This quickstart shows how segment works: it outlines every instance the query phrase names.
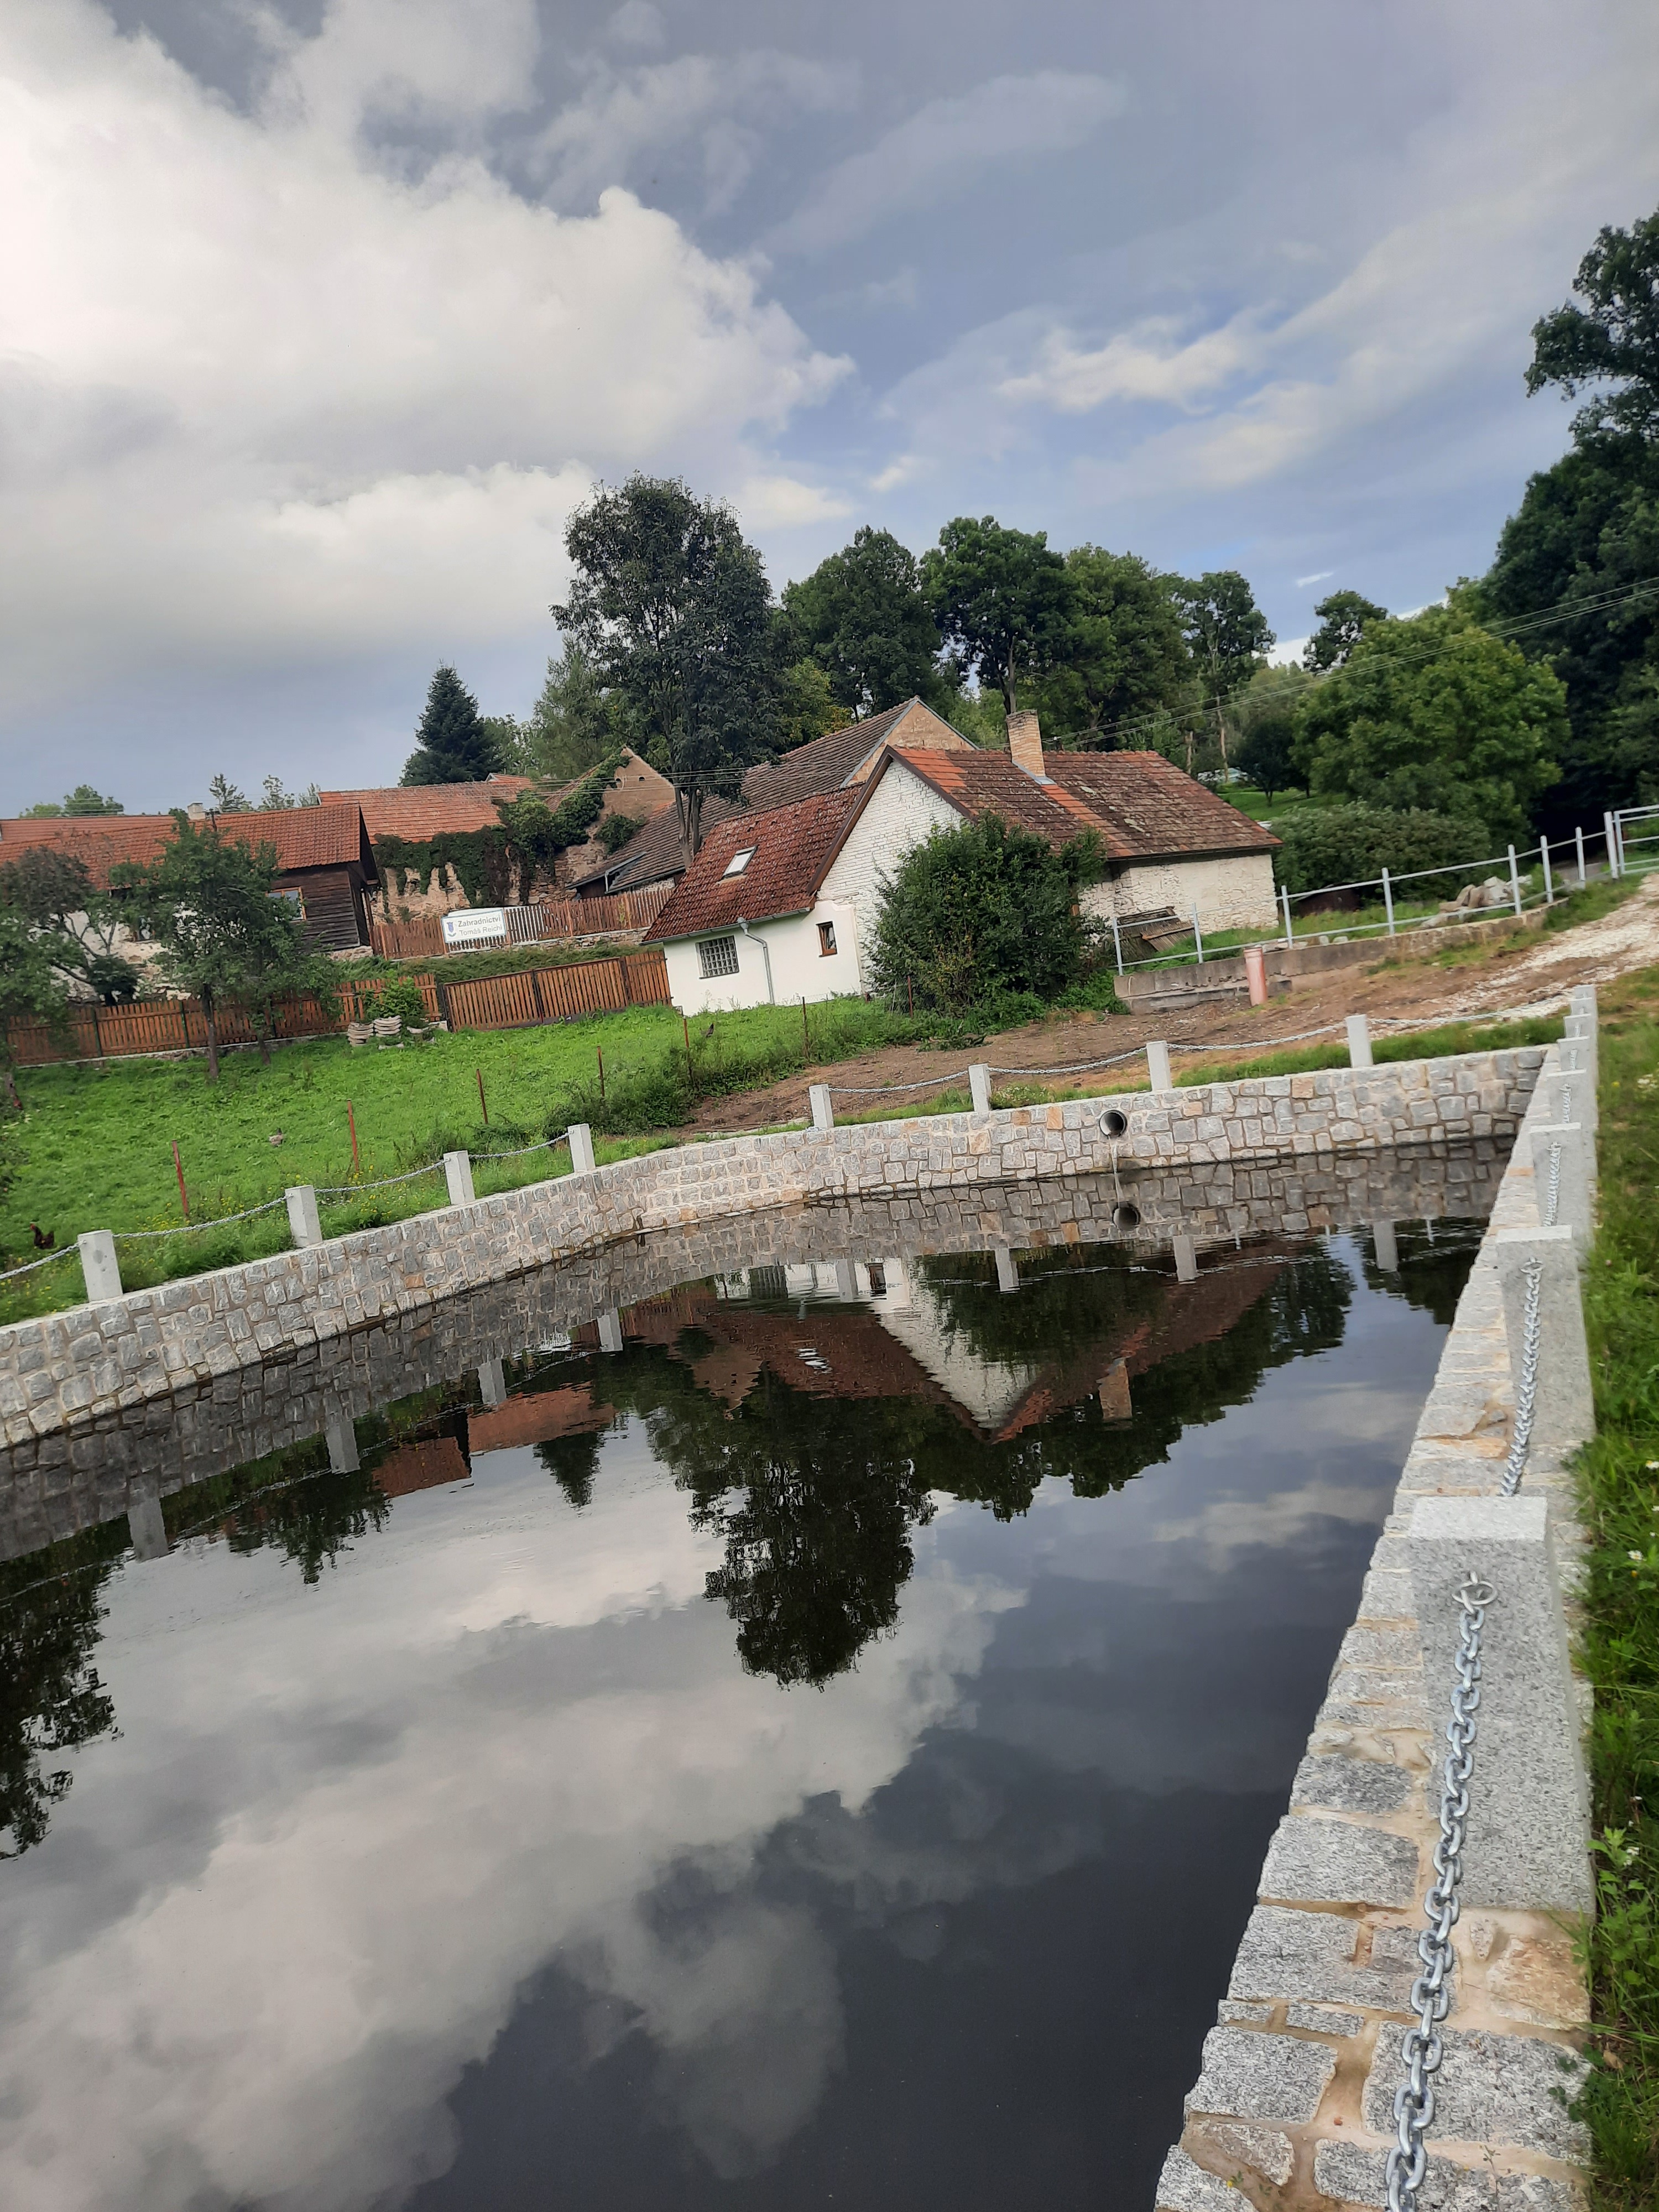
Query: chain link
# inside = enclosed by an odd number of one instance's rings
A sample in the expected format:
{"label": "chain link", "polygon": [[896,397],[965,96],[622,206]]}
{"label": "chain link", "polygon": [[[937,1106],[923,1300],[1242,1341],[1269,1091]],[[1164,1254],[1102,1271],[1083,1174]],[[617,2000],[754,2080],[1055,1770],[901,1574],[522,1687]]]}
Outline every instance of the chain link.
{"label": "chain link", "polygon": [[1550,1227],[1557,1226],[1559,1206],[1563,1146],[1558,1142],[1552,1142],[1547,1171],[1545,1225]]}
{"label": "chain link", "polygon": [[1540,1314],[1542,1261],[1535,1256],[1524,1264],[1522,1369],[1516,1379],[1516,1412],[1510,1444],[1499,1489],[1503,1496],[1514,1496],[1518,1491],[1526,1463],[1534,1421],[1541,1337]]}
{"label": "chain link", "polygon": [[1460,1914],[1458,1899],[1481,1680],[1480,1642],[1486,1608],[1495,1601],[1493,1588],[1469,1572],[1460,1587],[1461,1628],[1439,1814],[1440,1836],[1433,1854],[1435,1877],[1425,1899],[1425,1925],[1417,1945],[1424,1970],[1413,1984],[1410,2001],[1419,2017],[1402,2039],[1401,2056],[1407,2073],[1393,2100],[1397,2138],[1389,2153],[1386,2172],[1387,2212],[1418,2212],[1419,2193],[1426,2171],[1427,2155],[1423,2139],[1435,2116],[1434,2078],[1443,2058],[1441,2030],[1450,2008],[1449,1977],[1455,1962],[1450,1935]]}

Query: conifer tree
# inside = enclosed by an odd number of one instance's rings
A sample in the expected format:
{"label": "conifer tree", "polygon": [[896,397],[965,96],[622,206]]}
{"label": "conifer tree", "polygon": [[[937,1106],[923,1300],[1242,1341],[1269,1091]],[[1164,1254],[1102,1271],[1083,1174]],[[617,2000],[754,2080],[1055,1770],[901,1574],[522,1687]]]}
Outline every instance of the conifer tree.
{"label": "conifer tree", "polygon": [[480,714],[476,698],[464,687],[454,667],[444,664],[435,671],[417,732],[417,748],[406,763],[401,781],[405,787],[482,781],[501,768],[496,740]]}

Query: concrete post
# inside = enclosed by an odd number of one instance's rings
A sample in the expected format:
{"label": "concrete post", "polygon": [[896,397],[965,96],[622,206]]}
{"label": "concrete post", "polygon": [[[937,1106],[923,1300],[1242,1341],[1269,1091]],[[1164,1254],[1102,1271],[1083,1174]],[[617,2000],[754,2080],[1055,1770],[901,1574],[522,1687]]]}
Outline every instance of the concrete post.
{"label": "concrete post", "polygon": [[1098,1394],[1103,1418],[1109,1422],[1131,1420],[1133,1413],[1131,1392],[1131,1379],[1125,1360],[1121,1358],[1112,1362],[1102,1376],[1098,1386]]}
{"label": "concrete post", "polygon": [[330,1471],[336,1473],[357,1472],[361,1464],[354,1425],[349,1419],[342,1418],[325,1425],[325,1432]]}
{"label": "concrete post", "polygon": [[1185,1284],[1194,1283],[1198,1278],[1198,1264],[1194,1241],[1190,1235],[1181,1233],[1172,1237],[1172,1248],[1175,1259],[1177,1281]]}
{"label": "concrete post", "polygon": [[123,1294],[118,1263],[112,1234],[105,1231],[81,1233],[77,1241],[87,1299],[90,1303],[118,1297]]}
{"label": "concrete post", "polygon": [[[1537,1214],[1540,1226],[1565,1225],[1571,1229],[1580,1253],[1589,1243],[1592,1224],[1586,1144],[1583,1127],[1576,1122],[1534,1125],[1531,1135]],[[1559,1147],[1556,1172],[1558,1201],[1553,1223],[1550,1217],[1548,1200],[1552,1154]]]}
{"label": "concrete post", "polygon": [[837,1297],[844,1302],[857,1302],[859,1293],[855,1269],[850,1258],[841,1258],[834,1262]]}
{"label": "concrete post", "polygon": [[295,1249],[302,1249],[319,1246],[324,1241],[320,1227],[316,1192],[313,1186],[289,1187],[284,1193],[292,1241]]}
{"label": "concrete post", "polygon": [[1499,1231],[1491,1240],[1498,1270],[1510,1363],[1517,1395],[1523,1366],[1525,1267],[1534,1257],[1543,1263],[1540,1290],[1540,1346],[1532,1443],[1535,1462],[1557,1461],[1595,1433],[1593,1397],[1574,1236],[1571,1227]]}
{"label": "concrete post", "polygon": [[136,1557],[142,1560],[150,1560],[167,1556],[172,1547],[167,1534],[160,1496],[149,1492],[130,1501],[127,1516],[131,1539]]}
{"label": "concrete post", "polygon": [[824,1085],[812,1085],[808,1091],[812,1128],[815,1132],[826,1133],[834,1129],[835,1125],[830,1086]]}
{"label": "concrete post", "polygon": [[449,1202],[453,1206],[470,1205],[476,1202],[470,1153],[465,1150],[445,1152],[443,1158]]}
{"label": "concrete post", "polygon": [[983,1063],[975,1063],[969,1066],[969,1073],[973,1113],[988,1115],[991,1109],[991,1087],[989,1066]]}
{"label": "concrete post", "polygon": [[[1589,1913],[1594,1901],[1588,1856],[1588,1797],[1580,1747],[1580,1729],[1547,1498],[1523,1496],[1419,1498],[1413,1512],[1407,1550],[1424,1656],[1424,1686],[1431,1729],[1437,1737],[1449,1714],[1461,1620],[1459,1590],[1467,1572],[1484,1577],[1496,1595],[1486,1612],[1481,1644],[1482,1678],[1461,1891],[1464,1908]],[[1472,1478],[1487,1475],[1488,1462],[1470,1462]]]}
{"label": "concrete post", "polygon": [[1268,1003],[1268,989],[1264,948],[1257,944],[1245,947],[1243,957],[1250,1004],[1255,1006]]}
{"label": "concrete post", "polygon": [[993,1247],[999,1291],[1005,1294],[1017,1292],[1019,1287],[1018,1269],[1011,1251],[1006,1245],[998,1244]]}
{"label": "concrete post", "polygon": [[580,1174],[594,1172],[596,1165],[591,1128],[586,1123],[571,1124],[568,1133],[574,1173]]}
{"label": "concrete post", "polygon": [[1174,1087],[1171,1073],[1169,1047],[1166,1042],[1155,1040],[1147,1042],[1146,1048],[1148,1066],[1149,1088],[1155,1093],[1170,1091]]}
{"label": "concrete post", "polygon": [[1569,994],[1569,1011],[1576,1015],[1584,1016],[1593,1020],[1597,1018],[1599,1009],[1597,989],[1594,984],[1586,984],[1572,988]]}
{"label": "concrete post", "polygon": [[623,1348],[623,1334],[619,1312],[612,1308],[599,1316],[598,1328],[601,1349],[607,1353],[620,1353]]}
{"label": "concrete post", "polygon": [[485,1407],[497,1407],[506,1402],[507,1395],[503,1362],[499,1358],[480,1364],[477,1370],[483,1401]]}
{"label": "concrete post", "polygon": [[1559,1112],[1583,1124],[1593,1135],[1599,1127],[1599,1109],[1596,1093],[1596,1071],[1593,1054],[1583,1040],[1565,1040],[1559,1048],[1559,1094],[1562,1103]]}
{"label": "concrete post", "polygon": [[1399,1272],[1399,1262],[1395,1224],[1393,1221],[1382,1220],[1372,1223],[1376,1265],[1381,1271],[1390,1273]]}
{"label": "concrete post", "polygon": [[1364,1012],[1346,1017],[1346,1032],[1351,1068],[1370,1068],[1374,1064],[1368,1018]]}

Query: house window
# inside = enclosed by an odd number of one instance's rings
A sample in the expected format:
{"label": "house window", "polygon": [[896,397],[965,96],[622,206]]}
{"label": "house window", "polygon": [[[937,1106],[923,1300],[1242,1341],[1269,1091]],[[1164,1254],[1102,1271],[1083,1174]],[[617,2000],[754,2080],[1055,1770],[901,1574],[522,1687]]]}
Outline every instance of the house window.
{"label": "house window", "polygon": [[752,846],[739,850],[734,854],[723,872],[723,878],[732,878],[741,876],[745,872],[757,848]]}
{"label": "house window", "polygon": [[738,975],[739,967],[735,937],[726,936],[699,941],[698,949],[701,977],[707,979]]}
{"label": "house window", "polygon": [[821,957],[835,957],[837,950],[835,925],[832,921],[823,921],[817,925]]}

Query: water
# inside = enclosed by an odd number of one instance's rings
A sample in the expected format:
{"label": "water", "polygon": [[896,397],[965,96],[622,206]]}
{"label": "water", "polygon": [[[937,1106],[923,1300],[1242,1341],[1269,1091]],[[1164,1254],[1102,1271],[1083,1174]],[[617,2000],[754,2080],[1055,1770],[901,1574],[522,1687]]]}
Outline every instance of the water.
{"label": "water", "polygon": [[0,1771],[12,1857],[0,1868],[0,2196],[27,2212],[520,2212],[525,2206],[771,2212],[832,2203],[926,2211],[1146,2205],[1393,1485],[1478,1231],[1448,1218],[1396,1229],[1399,1270],[1381,1272],[1371,1232],[1212,1237],[1194,1284],[1146,1243],[1068,1243],[1060,1199],[1042,1249],[890,1258],[788,1260],[787,1242],[834,1251],[835,1220],[781,1226],[777,1257],[665,1291],[623,1313],[618,1352],[583,1317],[357,1419],[361,1468],[330,1473],[320,1438],[215,1473],[133,1513],[100,1525],[0,1570]]}

